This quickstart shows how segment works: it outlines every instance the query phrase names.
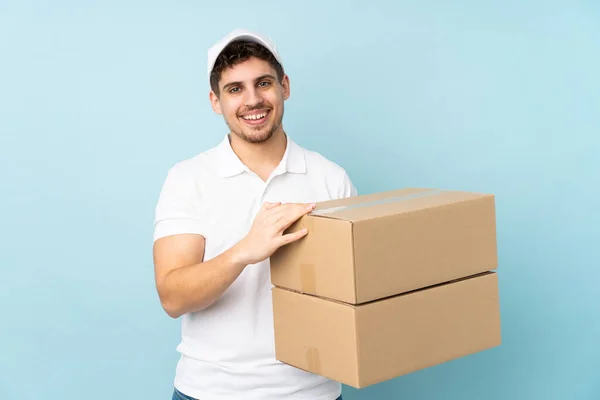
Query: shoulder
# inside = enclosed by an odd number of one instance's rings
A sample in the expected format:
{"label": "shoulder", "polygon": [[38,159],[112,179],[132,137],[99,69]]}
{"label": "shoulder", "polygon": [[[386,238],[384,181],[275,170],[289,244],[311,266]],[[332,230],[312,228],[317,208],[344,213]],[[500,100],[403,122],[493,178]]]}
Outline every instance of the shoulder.
{"label": "shoulder", "polygon": [[188,181],[197,179],[210,174],[214,168],[213,166],[217,160],[217,147],[213,147],[209,149],[187,158],[177,161],[167,169],[167,179],[179,181]]}
{"label": "shoulder", "polygon": [[182,207],[183,204],[198,204],[201,197],[205,195],[205,187],[210,184],[213,175],[211,167],[214,157],[215,148],[212,148],[195,155],[175,162],[168,167],[163,177],[159,197],[158,208],[161,209],[171,207]]}
{"label": "shoulder", "polygon": [[316,151],[301,147],[304,154],[307,168],[307,170],[314,172],[318,172],[323,173],[331,177],[336,177],[340,178],[347,175],[346,170],[341,166],[335,162],[328,158],[322,154]]}
{"label": "shoulder", "polygon": [[331,188],[333,197],[346,197],[356,195],[356,190],[348,173],[345,168],[317,151],[301,147],[305,158],[307,173],[314,179],[324,180],[329,188]]}
{"label": "shoulder", "polygon": [[214,147],[190,157],[175,162],[168,167],[162,178],[162,183],[159,196],[159,206],[166,206],[175,204],[190,203],[199,204],[201,199],[205,197],[210,188],[214,187],[216,176],[214,172],[217,158]]}
{"label": "shoulder", "polygon": [[171,235],[185,233],[190,233],[206,235],[205,227],[202,222],[206,212],[205,197],[206,199],[205,186],[211,174],[206,167],[206,157],[210,154],[210,150],[192,157],[175,162],[168,170],[164,179],[155,208],[154,228],[154,240]]}

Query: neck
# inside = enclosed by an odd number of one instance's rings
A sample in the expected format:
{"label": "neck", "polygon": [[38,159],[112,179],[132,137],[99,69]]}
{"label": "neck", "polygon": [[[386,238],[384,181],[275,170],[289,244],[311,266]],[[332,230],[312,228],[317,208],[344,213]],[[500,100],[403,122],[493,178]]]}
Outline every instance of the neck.
{"label": "neck", "polygon": [[278,129],[267,141],[260,143],[249,143],[234,134],[229,134],[229,139],[233,150],[241,161],[252,171],[258,175],[262,179],[266,181],[273,171],[281,161],[285,152],[287,144],[287,138],[282,129]]}

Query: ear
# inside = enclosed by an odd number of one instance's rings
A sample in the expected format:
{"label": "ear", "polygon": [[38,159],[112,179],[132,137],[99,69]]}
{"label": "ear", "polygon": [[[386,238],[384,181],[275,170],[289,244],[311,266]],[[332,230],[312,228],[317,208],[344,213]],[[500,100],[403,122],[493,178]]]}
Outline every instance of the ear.
{"label": "ear", "polygon": [[290,81],[288,75],[286,75],[284,74],[281,84],[282,84],[284,101],[285,100],[287,100],[289,98],[290,94]]}
{"label": "ear", "polygon": [[209,94],[209,98],[213,109],[215,113],[220,114],[222,114],[222,112],[219,99],[217,95],[214,91],[211,90]]}

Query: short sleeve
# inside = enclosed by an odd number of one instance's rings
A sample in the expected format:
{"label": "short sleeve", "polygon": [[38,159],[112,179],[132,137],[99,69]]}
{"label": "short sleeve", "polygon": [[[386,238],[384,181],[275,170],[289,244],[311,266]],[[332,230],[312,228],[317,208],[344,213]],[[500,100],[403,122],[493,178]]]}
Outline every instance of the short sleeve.
{"label": "short sleeve", "polygon": [[344,172],[341,190],[341,197],[344,198],[357,196],[357,190],[353,184],[349,176],[346,172]]}
{"label": "short sleeve", "polygon": [[154,229],[154,241],[166,236],[187,233],[204,235],[203,224],[200,212],[200,201],[199,196],[194,180],[177,166],[176,166],[169,171],[163,184],[155,210]]}

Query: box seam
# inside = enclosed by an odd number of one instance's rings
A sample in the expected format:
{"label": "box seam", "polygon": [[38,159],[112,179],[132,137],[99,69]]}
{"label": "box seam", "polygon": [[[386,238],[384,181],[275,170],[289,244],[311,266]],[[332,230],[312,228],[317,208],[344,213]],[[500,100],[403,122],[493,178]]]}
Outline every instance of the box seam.
{"label": "box seam", "polygon": [[355,226],[354,222],[350,221],[351,238],[352,262],[353,281],[352,283],[354,298],[354,304],[358,303],[358,284],[357,273],[356,256],[356,252],[355,248],[356,244],[355,235]]}
{"label": "box seam", "polygon": [[360,307],[394,298],[401,297],[428,290],[453,284],[455,284],[489,275],[494,275],[498,276],[498,272],[494,270],[489,270],[461,277],[411,290],[404,292],[395,294],[356,304],[348,303],[344,301],[304,292],[300,290],[274,285],[275,288],[293,293],[307,296],[313,298],[328,301],[357,310]]}
{"label": "box seam", "polygon": [[[453,206],[464,203],[469,202],[481,202],[488,201],[492,200],[495,209],[495,195],[489,194],[481,197],[459,200],[448,203],[431,206],[424,209],[417,209],[388,215],[384,215],[373,217],[363,218],[354,220],[342,218],[337,217],[338,220],[342,220],[347,221],[354,223],[359,223],[367,221],[372,221],[384,218],[388,218],[391,216],[397,216],[402,214],[409,215],[418,212],[424,212],[436,209]],[[322,217],[321,215],[316,217]]]}
{"label": "box seam", "polygon": [[355,381],[358,388],[362,386],[360,370],[361,361],[360,352],[361,354],[360,347],[360,339],[358,334],[359,318],[360,320],[361,310],[359,309],[355,309],[354,314],[354,327],[353,331],[354,337],[356,362],[355,367]]}

